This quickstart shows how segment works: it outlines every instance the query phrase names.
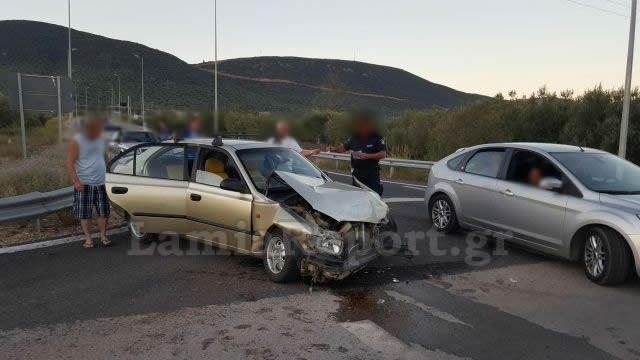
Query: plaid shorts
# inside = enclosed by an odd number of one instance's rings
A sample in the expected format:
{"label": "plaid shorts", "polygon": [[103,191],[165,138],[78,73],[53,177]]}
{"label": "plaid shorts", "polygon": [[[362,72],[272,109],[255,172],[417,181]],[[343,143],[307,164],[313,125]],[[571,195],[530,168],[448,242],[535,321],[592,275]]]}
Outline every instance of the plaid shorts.
{"label": "plaid shorts", "polygon": [[82,192],[74,191],[74,205],[73,203],[74,214],[76,219],[91,219],[93,208],[94,206],[99,217],[108,217],[110,213],[110,206],[105,185],[91,186],[93,185],[84,185],[84,191]]}

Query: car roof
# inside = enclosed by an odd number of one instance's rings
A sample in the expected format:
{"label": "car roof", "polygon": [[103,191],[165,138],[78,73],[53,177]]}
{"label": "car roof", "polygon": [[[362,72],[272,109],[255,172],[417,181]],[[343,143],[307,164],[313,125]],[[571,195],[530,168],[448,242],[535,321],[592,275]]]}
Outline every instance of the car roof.
{"label": "car roof", "polygon": [[[230,148],[236,150],[248,149],[257,148],[261,148],[276,147],[276,145],[269,144],[265,142],[253,140],[227,139],[223,138],[222,141],[224,147]],[[180,143],[198,145],[204,146],[208,146],[212,145],[213,138],[198,138],[196,139],[189,139],[181,140]]]}
{"label": "car roof", "polygon": [[570,145],[550,143],[519,142],[513,142],[509,143],[504,143],[486,144],[478,146],[478,148],[495,147],[513,147],[522,149],[535,150],[548,153],[569,153],[574,152],[605,153],[604,151],[592,148],[582,147],[575,145]]}

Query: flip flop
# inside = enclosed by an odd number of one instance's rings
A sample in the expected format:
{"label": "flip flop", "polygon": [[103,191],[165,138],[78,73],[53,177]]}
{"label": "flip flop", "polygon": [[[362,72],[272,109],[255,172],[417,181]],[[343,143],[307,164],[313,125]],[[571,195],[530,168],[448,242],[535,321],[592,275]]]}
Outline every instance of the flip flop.
{"label": "flip flop", "polygon": [[110,247],[114,244],[109,240],[107,239],[106,243],[104,240],[100,240],[102,246],[105,247]]}
{"label": "flip flop", "polygon": [[91,249],[95,247],[94,243],[93,242],[91,243],[84,242],[83,244],[83,248],[86,249]]}

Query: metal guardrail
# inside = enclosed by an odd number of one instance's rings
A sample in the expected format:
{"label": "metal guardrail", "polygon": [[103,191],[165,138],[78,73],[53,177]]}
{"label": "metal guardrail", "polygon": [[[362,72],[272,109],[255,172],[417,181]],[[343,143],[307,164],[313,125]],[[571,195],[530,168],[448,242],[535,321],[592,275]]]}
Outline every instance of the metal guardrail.
{"label": "metal guardrail", "polygon": [[[386,158],[379,161],[380,165],[386,166],[390,166],[390,176],[393,177],[395,167],[404,168],[422,169],[427,170],[431,168],[435,163],[435,162],[430,161],[410,160],[394,158]],[[313,157],[325,159],[329,159],[336,160],[336,169],[338,166],[338,161],[351,161],[351,154],[335,153],[323,152]]]}
{"label": "metal guardrail", "polygon": [[34,192],[22,195],[0,199],[0,223],[9,221],[34,219],[34,227],[38,232],[40,229],[40,223],[39,219],[51,213],[71,207],[73,203],[74,191],[72,186],[44,193],[40,192]]}
{"label": "metal guardrail", "polygon": [[[40,219],[54,212],[62,210],[71,207],[73,203],[73,187],[68,187],[48,192],[34,192],[22,195],[0,199],[0,223],[19,220],[34,220],[34,227],[38,232],[40,229]],[[381,165],[390,166],[390,175],[393,177],[394,167],[420,169],[430,169],[434,162],[389,158],[380,161]],[[337,161],[350,161],[352,157],[348,154],[344,154],[324,152],[314,156],[318,158],[335,160],[337,165]]]}

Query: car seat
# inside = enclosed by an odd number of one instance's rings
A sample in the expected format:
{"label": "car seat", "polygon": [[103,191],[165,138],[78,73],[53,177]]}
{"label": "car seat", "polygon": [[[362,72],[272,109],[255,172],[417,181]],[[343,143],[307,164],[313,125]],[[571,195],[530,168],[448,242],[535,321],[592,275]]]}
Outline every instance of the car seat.
{"label": "car seat", "polygon": [[223,161],[219,159],[215,158],[210,158],[205,161],[205,165],[204,167],[205,171],[219,176],[222,180],[230,178],[229,177],[225,171],[225,166]]}

